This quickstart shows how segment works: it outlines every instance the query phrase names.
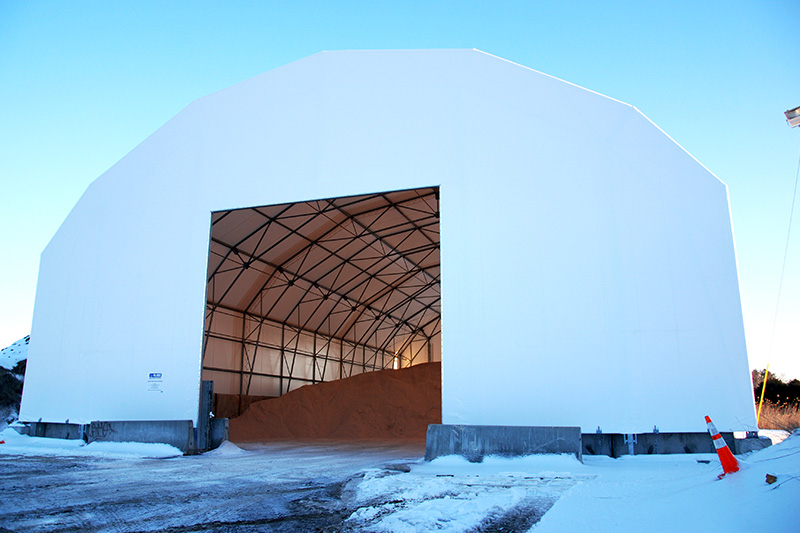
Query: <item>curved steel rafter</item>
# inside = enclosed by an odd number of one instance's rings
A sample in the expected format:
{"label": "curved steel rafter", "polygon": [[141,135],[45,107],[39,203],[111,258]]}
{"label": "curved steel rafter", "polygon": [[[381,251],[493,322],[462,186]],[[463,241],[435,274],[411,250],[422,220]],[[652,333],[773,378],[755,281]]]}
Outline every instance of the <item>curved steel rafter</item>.
{"label": "curved steel rafter", "polygon": [[[437,342],[441,319],[438,187],[236,210],[213,214],[209,267],[204,366],[208,372],[239,372],[242,378],[237,393],[263,395],[268,379],[276,394],[282,394],[299,384],[348,376],[360,372],[392,367],[398,357],[400,366],[431,358],[431,342]],[[238,371],[229,355],[235,352],[232,343],[241,345]],[[329,367],[335,364],[339,367],[330,374]],[[427,348],[428,358],[419,357]]]}

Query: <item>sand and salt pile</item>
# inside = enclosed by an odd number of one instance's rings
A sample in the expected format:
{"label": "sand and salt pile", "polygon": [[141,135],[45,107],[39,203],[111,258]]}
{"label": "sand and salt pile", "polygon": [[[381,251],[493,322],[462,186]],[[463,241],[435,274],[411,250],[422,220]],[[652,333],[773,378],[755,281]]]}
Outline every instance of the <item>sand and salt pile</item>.
{"label": "sand and salt pile", "polygon": [[254,403],[240,416],[230,420],[230,440],[234,442],[252,442],[278,440],[298,440],[331,439],[339,440],[424,441],[428,424],[441,423],[441,367],[439,362],[417,365],[406,369],[371,372],[340,380],[301,387],[280,397]]}

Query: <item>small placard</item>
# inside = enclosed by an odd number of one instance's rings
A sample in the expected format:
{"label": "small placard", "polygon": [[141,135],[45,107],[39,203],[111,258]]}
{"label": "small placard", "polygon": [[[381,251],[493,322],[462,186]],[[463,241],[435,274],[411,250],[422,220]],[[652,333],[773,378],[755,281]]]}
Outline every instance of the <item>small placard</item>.
{"label": "small placard", "polygon": [[152,392],[156,392],[163,393],[162,385],[163,385],[162,372],[150,372],[147,381],[148,385],[148,391]]}

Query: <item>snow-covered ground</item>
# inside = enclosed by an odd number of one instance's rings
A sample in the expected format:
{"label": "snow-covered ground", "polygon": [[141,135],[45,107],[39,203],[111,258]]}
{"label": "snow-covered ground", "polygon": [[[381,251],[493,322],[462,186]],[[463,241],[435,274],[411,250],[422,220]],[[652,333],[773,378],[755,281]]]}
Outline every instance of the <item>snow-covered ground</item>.
{"label": "snow-covered ground", "polygon": [[[800,431],[776,446],[740,458],[741,470],[718,481],[721,469],[715,454],[622,457],[586,456],[582,464],[570,456],[535,456],[512,459],[490,457],[478,465],[456,457],[445,457],[426,463],[419,448],[362,444],[301,445],[295,444],[250,445],[243,449],[230,443],[202,456],[175,457],[175,450],[156,448],[152,445],[103,443],[107,446],[18,436],[8,429],[0,434],[0,501],[0,527],[16,531],[269,531],[319,530],[342,531],[592,531],[762,531],[767,523],[770,531],[800,531]],[[766,483],[766,474],[776,475],[776,483]]]}
{"label": "snow-covered ground", "polygon": [[[720,480],[716,476],[722,471],[716,455],[627,456],[617,459],[596,456],[585,458],[585,468],[598,475],[593,481],[578,485],[558,502],[536,527],[535,532],[564,531],[640,531],[644,529],[678,531],[764,531],[766,526],[768,531],[800,531],[800,433],[796,433],[782,443],[740,459],[741,470]],[[766,474],[776,475],[778,481],[770,485],[766,481]],[[707,459],[708,465],[697,461]]]}
{"label": "snow-covered ground", "polygon": [[[715,454],[627,456],[617,459],[601,456],[585,456],[583,465],[571,456],[534,456],[516,459],[489,458],[482,464],[472,464],[459,457],[441,458],[431,462],[414,465],[409,473],[389,477],[380,471],[368,472],[358,486],[360,508],[347,521],[377,531],[427,531],[436,530],[465,531],[483,526],[497,517],[504,526],[520,524],[517,514],[547,512],[532,529],[537,532],[591,531],[640,532],[644,530],[669,531],[760,531],[768,521],[771,531],[800,531],[800,431],[782,443],[740,459],[741,471],[718,480],[721,468]],[[766,483],[766,474],[776,475],[777,483]],[[390,502],[367,506],[371,499]]]}
{"label": "snow-covered ground", "polygon": [[414,464],[408,473],[395,474],[378,469],[368,470],[357,486],[355,502],[358,508],[344,524],[357,529],[398,532],[491,530],[496,531],[527,531],[565,493],[579,483],[592,480],[596,476],[570,455],[534,456],[512,459],[489,457],[478,465],[456,456],[442,457],[431,462]]}
{"label": "snow-covered ground", "polygon": [[27,358],[29,338],[29,336],[27,336],[0,350],[0,366],[10,370],[20,361]]}
{"label": "snow-covered ground", "polygon": [[5,456],[13,455],[28,456],[59,456],[128,459],[179,457],[183,455],[182,451],[170,445],[161,443],[103,442],[94,442],[87,444],[81,440],[72,440],[32,437],[18,434],[14,429],[8,428],[0,433],[0,460]]}

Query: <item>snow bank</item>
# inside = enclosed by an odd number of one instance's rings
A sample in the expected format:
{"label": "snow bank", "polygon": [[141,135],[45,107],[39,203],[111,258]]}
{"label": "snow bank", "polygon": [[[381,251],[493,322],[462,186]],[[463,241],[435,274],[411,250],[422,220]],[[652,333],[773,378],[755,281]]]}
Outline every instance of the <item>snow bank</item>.
{"label": "snow bank", "polygon": [[204,457],[236,457],[249,454],[249,452],[228,441],[224,441],[219,447],[203,454]]}
{"label": "snow bank", "polygon": [[28,455],[85,456],[111,458],[162,458],[182,456],[182,452],[178,449],[167,444],[153,443],[120,442],[94,442],[87,445],[81,440],[72,440],[32,437],[25,435],[20,435],[10,427],[0,432],[0,441],[4,441],[0,446],[0,456],[9,455]]}
{"label": "snow bank", "polygon": [[0,366],[10,370],[21,360],[27,359],[28,350],[29,336],[27,336],[0,350]]}
{"label": "snow bank", "polygon": [[411,465],[410,473],[398,474],[390,470],[368,469],[354,492],[359,508],[348,519],[348,525],[373,531],[401,532],[432,531],[466,531],[499,521],[509,512],[519,508],[521,513],[542,515],[557,499],[559,494],[573,486],[578,480],[586,478],[585,467],[571,455],[544,455],[519,458],[487,457],[481,464],[471,463],[459,456],[440,457],[430,462]]}
{"label": "snow bank", "polygon": [[[275,480],[297,479],[302,474],[311,482],[338,472],[343,480],[358,472],[364,473],[347,484],[340,499],[352,511],[343,527],[371,531],[463,531],[472,529],[524,531],[532,526],[535,533],[558,531],[593,531],[638,532],[647,530],[692,531],[762,531],[768,522],[770,531],[800,531],[800,430],[779,444],[740,459],[741,470],[718,481],[721,470],[716,454],[626,456],[617,459],[601,456],[585,456],[583,465],[570,455],[511,458],[486,457],[483,463],[471,463],[458,456],[441,457],[427,464],[415,455],[394,456],[391,463],[382,454],[372,455],[361,449],[328,446],[300,447],[289,443],[244,450],[227,442],[214,451],[178,463],[187,466],[202,461],[204,471],[240,472],[236,476],[271,476]],[[93,443],[26,437],[8,429],[0,433],[0,458],[22,455],[46,456],[51,455],[120,458],[173,457],[181,452],[166,445],[131,443]],[[767,473],[776,477],[776,483],[766,483]],[[224,468],[215,468],[216,461],[226,460]]]}
{"label": "snow bank", "polygon": [[[797,431],[782,443],[754,453],[740,461],[741,470],[720,480],[716,476],[722,471],[716,455],[626,456],[617,460],[601,457],[585,457],[587,467],[597,473],[597,479],[576,486],[555,505],[535,528],[535,532],[598,530],[641,532],[645,528],[665,527],[673,531],[761,531],[767,521],[770,531],[797,531],[800,527],[800,436]],[[777,475],[777,482],[771,485],[766,482],[766,474]],[[697,460],[709,459],[708,465]]]}
{"label": "snow bank", "polygon": [[[439,458],[429,463],[412,464],[408,473],[398,473],[389,469],[369,469],[353,491],[358,509],[346,521],[349,526],[374,531],[465,531],[474,529],[523,531],[531,527],[534,532],[592,531],[639,532],[647,529],[678,531],[761,531],[766,519],[772,531],[798,531],[800,525],[800,430],[779,444],[751,454],[740,461],[741,471],[718,480],[721,468],[716,454],[624,456],[618,459],[602,456],[585,456],[583,465],[572,456],[534,456],[512,459],[490,457],[478,465],[455,456]],[[766,482],[766,474],[777,476],[774,485]]]}
{"label": "snow bank", "polygon": [[373,526],[375,530],[399,533],[415,533],[421,531],[445,531],[462,532],[476,527],[491,513],[501,513],[503,509],[513,508],[520,503],[526,494],[525,489],[513,487],[502,491],[483,491],[478,497],[478,491],[444,495],[440,498],[423,501],[417,505],[402,509],[381,519]]}
{"label": "snow bank", "polygon": [[759,437],[767,437],[771,440],[773,445],[778,444],[783,441],[790,436],[790,432],[783,430],[774,430],[762,429],[758,431]]}

